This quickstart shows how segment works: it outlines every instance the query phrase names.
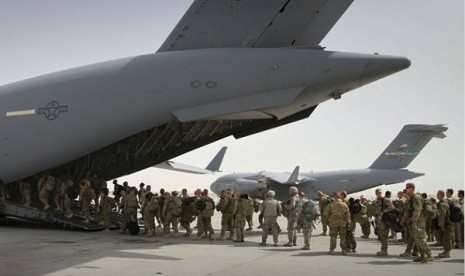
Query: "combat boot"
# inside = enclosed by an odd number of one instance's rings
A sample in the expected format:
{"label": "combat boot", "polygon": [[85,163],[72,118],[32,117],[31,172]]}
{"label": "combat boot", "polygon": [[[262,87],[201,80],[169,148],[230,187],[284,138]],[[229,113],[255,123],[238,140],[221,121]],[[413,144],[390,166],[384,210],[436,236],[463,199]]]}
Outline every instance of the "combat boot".
{"label": "combat boot", "polygon": [[324,231],[319,235],[324,236],[326,236],[326,234],[327,236],[326,231]]}
{"label": "combat boot", "polygon": [[347,250],[342,250],[342,255],[347,255],[348,254]]}
{"label": "combat boot", "polygon": [[310,246],[304,246],[300,248],[302,249],[300,250],[310,250]]}
{"label": "combat boot", "polygon": [[425,259],[425,256],[423,255],[421,255],[417,258],[413,259],[413,262],[423,262],[421,261]]}
{"label": "combat boot", "polygon": [[412,257],[412,256],[411,252],[405,252],[403,253],[402,253],[398,256],[405,257]]}
{"label": "combat boot", "polygon": [[292,242],[288,242],[288,243],[282,245],[288,247],[292,247],[293,245],[293,243]]}
{"label": "combat boot", "polygon": [[328,255],[334,255],[334,251],[332,248],[328,253]]}
{"label": "combat boot", "polygon": [[449,251],[445,251],[440,253],[439,253],[437,257],[442,258],[450,258],[450,254]]}
{"label": "combat boot", "polygon": [[422,263],[434,262],[433,261],[433,259],[431,255],[429,255],[427,256],[420,261]]}
{"label": "combat boot", "polygon": [[376,253],[376,256],[388,256],[388,252],[386,251],[380,251]]}

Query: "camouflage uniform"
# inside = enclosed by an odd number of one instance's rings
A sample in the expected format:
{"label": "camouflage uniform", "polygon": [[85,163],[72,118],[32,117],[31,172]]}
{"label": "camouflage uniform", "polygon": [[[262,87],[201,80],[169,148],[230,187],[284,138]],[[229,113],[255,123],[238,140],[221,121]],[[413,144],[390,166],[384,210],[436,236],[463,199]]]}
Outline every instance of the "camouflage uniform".
{"label": "camouflage uniform", "polygon": [[248,210],[246,215],[246,219],[248,226],[247,231],[251,231],[253,226],[253,216],[255,208],[255,202],[252,198],[248,198],[248,202],[249,206],[247,209]]}
{"label": "camouflage uniform", "polygon": [[90,212],[91,210],[91,202],[95,197],[95,193],[93,189],[89,186],[88,187],[81,185],[81,190],[80,195],[82,195],[81,208],[85,218],[84,223],[89,223],[90,220],[92,220]]}
{"label": "camouflage uniform", "polygon": [[74,184],[71,180],[67,179],[62,186],[62,191],[64,200],[63,204],[64,206],[65,216],[68,218],[72,218],[73,216],[72,206],[73,200],[71,194],[72,191],[69,189],[71,188],[75,185]]}
{"label": "camouflage uniform", "polygon": [[206,237],[210,238],[211,241],[213,239],[214,231],[212,227],[211,221],[211,217],[214,215],[215,205],[214,200],[207,195],[205,195],[198,201],[203,201],[205,204],[205,209],[201,210],[197,209],[198,219],[198,228],[197,237],[199,238],[204,232]]}
{"label": "camouflage uniform", "polygon": [[216,207],[217,211],[218,211],[222,213],[221,224],[221,231],[219,240],[220,239],[224,239],[225,233],[227,231],[231,232],[228,239],[232,239],[234,235],[234,226],[233,215],[234,203],[232,199],[227,195],[225,195],[220,198],[219,204]]}
{"label": "camouflage uniform", "polygon": [[413,236],[420,255],[421,256],[413,261],[429,262],[433,260],[431,256],[431,251],[426,241],[426,230],[425,232],[426,224],[426,218],[424,212],[422,211],[423,207],[423,198],[417,194],[413,194],[407,203],[405,213],[406,211],[405,217],[409,226]]}
{"label": "camouflage uniform", "polygon": [[116,204],[115,200],[107,195],[102,195],[102,196],[99,202],[100,212],[100,221],[99,225],[102,225],[107,231],[111,227],[110,218],[110,213],[112,210],[116,205]]}
{"label": "camouflage uniform", "polygon": [[248,199],[244,198],[234,199],[233,213],[234,219],[234,223],[236,235],[236,240],[235,238],[234,242],[244,242],[244,231],[246,220],[246,216],[249,211],[250,207],[250,205]]}
{"label": "camouflage uniform", "polygon": [[[407,200],[403,197],[401,198],[397,198],[397,199],[393,201],[393,206],[400,212],[400,216],[402,219],[404,212],[404,211],[406,204]],[[402,236],[402,240],[404,241],[408,240],[406,238],[406,233],[407,229],[405,226],[401,234]]]}
{"label": "camouflage uniform", "polygon": [[303,232],[304,242],[304,246],[300,249],[306,250],[310,250],[310,243],[312,232],[315,227],[314,225],[314,221],[318,218],[319,214],[315,212],[315,208],[316,202],[315,202],[311,200],[308,200],[303,203],[301,212],[300,213],[300,219]]}
{"label": "camouflage uniform", "polygon": [[376,254],[379,256],[386,256],[388,255],[387,251],[388,247],[388,239],[390,227],[387,223],[381,220],[382,215],[385,213],[395,209],[390,199],[382,197],[384,198],[377,198],[375,202],[372,203],[374,207],[374,214],[377,219],[378,223],[378,236],[381,243],[381,250]]}
{"label": "camouflage uniform", "polygon": [[165,198],[164,206],[162,212],[163,212],[164,222],[164,233],[165,235],[169,234],[170,230],[170,225],[172,226],[175,237],[176,236],[178,232],[178,219],[182,212],[182,202],[180,198],[176,195],[172,195],[169,199]]}
{"label": "camouflage uniform", "polygon": [[325,214],[325,210],[332,200],[328,195],[323,195],[319,200],[319,207],[321,215],[321,220],[323,231],[322,235],[326,235],[327,231],[328,223],[328,219]]}
{"label": "camouflage uniform", "polygon": [[186,230],[186,234],[183,236],[189,237],[192,233],[192,232],[190,224],[194,219],[194,215],[195,215],[193,203],[194,202],[193,198],[185,197],[183,198],[182,199],[182,212],[179,221],[180,221],[180,225]]}
{"label": "camouflage uniform", "polygon": [[298,200],[297,195],[294,195],[289,198],[286,203],[282,205],[282,208],[286,210],[287,216],[287,221],[288,239],[288,243],[284,244],[284,246],[295,246],[296,244],[297,232],[296,234],[297,212],[297,204]]}
{"label": "camouflage uniform", "polygon": [[46,210],[50,208],[49,203],[50,192],[53,191],[55,184],[55,178],[49,175],[45,175],[40,178],[38,184],[39,194],[39,198],[41,202],[42,202],[44,206],[44,210]]}
{"label": "camouflage uniform", "polygon": [[31,187],[29,183],[22,181],[24,180],[19,180],[21,181],[18,181],[20,191],[22,199],[21,198],[21,203],[23,203],[25,207],[31,207],[32,202],[31,199]]}
{"label": "camouflage uniform", "polygon": [[259,208],[260,213],[263,214],[262,241],[261,245],[266,245],[267,236],[271,228],[272,233],[274,245],[277,246],[278,240],[278,236],[277,219],[278,215],[282,212],[282,206],[277,200],[273,199],[274,193],[269,193],[269,195],[262,203]]}
{"label": "camouflage uniform", "polygon": [[439,257],[450,257],[450,251],[452,248],[452,239],[451,241],[452,234],[451,223],[449,219],[450,211],[448,202],[441,200],[437,205],[438,211],[438,215],[437,219],[439,227],[438,232],[441,237],[441,239],[443,246],[443,252],[439,254]]}
{"label": "camouflage uniform", "polygon": [[327,207],[324,211],[324,216],[326,216],[329,225],[330,243],[330,249],[329,254],[333,254],[336,247],[337,236],[340,235],[340,246],[344,255],[347,251],[346,245],[347,245],[346,237],[347,231],[347,227],[351,224],[350,217],[350,212],[348,206],[343,202],[339,199],[332,201]]}
{"label": "camouflage uniform", "polygon": [[[453,247],[455,242],[455,248],[460,248],[462,244],[461,237],[461,229],[460,231],[461,226],[461,222],[450,222],[450,226],[452,235],[452,245]],[[446,199],[449,204],[451,203],[460,204],[460,203],[457,198],[450,197]]]}
{"label": "camouflage uniform", "polygon": [[150,193],[151,194],[145,194],[144,198],[142,199],[143,203],[141,208],[141,212],[143,216],[145,224],[145,229],[146,235],[150,237],[154,235],[155,233],[155,217],[157,212],[159,208],[159,201],[158,197]]}

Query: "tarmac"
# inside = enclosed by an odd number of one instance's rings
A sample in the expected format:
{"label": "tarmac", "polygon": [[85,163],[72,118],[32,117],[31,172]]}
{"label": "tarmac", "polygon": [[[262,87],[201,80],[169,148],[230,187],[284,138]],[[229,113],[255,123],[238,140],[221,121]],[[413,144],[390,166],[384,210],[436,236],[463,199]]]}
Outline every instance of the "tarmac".
{"label": "tarmac", "polygon": [[[287,241],[287,235],[285,231],[279,235],[279,247],[273,247],[271,234],[268,238],[268,246],[258,246],[262,232],[255,228],[258,224],[256,214],[254,220],[254,229],[246,234],[244,243],[234,243],[229,240],[196,240],[186,237],[170,238],[161,236],[161,229],[157,230],[156,236],[148,238],[143,235],[143,229],[138,236],[119,234],[116,230],[109,232],[89,232],[64,229],[8,217],[0,219],[0,275],[166,275],[294,275],[358,275],[464,275],[464,249],[452,249],[450,259],[437,259],[429,264],[413,263],[411,258],[405,258],[398,256],[405,250],[405,244],[390,239],[389,250],[390,257],[378,257],[374,255],[381,247],[374,235],[367,239],[357,238],[357,252],[342,256],[340,248],[336,249],[336,255],[328,255],[329,245],[329,236],[320,236],[322,225],[317,225],[312,238],[310,251],[299,250],[303,243],[303,236],[299,232],[296,247],[282,247]],[[214,214],[213,225],[217,237],[220,229],[220,214]],[[280,217],[278,221],[284,231],[286,223],[284,218]],[[439,247],[431,247],[435,256],[443,250]],[[357,232],[355,237],[360,237],[361,233]]]}

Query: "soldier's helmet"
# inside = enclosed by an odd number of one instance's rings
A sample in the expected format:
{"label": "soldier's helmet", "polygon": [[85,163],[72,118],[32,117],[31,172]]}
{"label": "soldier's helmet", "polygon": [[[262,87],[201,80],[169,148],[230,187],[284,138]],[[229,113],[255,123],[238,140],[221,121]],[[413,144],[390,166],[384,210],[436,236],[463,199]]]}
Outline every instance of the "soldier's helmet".
{"label": "soldier's helmet", "polygon": [[298,191],[297,187],[292,186],[292,187],[289,188],[289,192],[292,193],[296,193],[294,194],[298,193]]}
{"label": "soldier's helmet", "polygon": [[266,194],[266,197],[272,197],[272,199],[275,195],[275,192],[273,190],[269,190]]}

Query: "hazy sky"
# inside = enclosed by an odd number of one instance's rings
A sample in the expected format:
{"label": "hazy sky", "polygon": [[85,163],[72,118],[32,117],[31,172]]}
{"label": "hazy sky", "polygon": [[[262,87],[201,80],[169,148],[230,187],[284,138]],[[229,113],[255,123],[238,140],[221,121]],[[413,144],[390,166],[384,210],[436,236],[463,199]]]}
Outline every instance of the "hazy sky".
{"label": "hazy sky", "polygon": [[[464,188],[464,0],[434,0],[356,0],[320,45],[330,50],[366,53],[375,53],[406,56],[412,61],[411,68],[346,94],[338,101],[331,100],[320,105],[309,118],[289,125],[237,140],[229,137],[174,159],[175,161],[204,167],[223,145],[229,146],[222,168],[223,173],[204,176],[191,175],[155,169],[148,169],[133,175],[120,178],[135,186],[142,181],[155,187],[171,189],[207,187],[220,175],[235,172],[255,172],[263,170],[279,172],[292,171],[296,165],[301,165],[301,172],[366,168],[377,158],[405,124],[433,124],[446,123],[449,128],[446,139],[433,139],[408,168],[427,175],[413,180],[422,192],[435,193],[438,188]],[[73,1],[51,0],[0,0],[0,85],[46,73],[106,60],[155,52],[190,5],[191,0],[156,1],[150,0],[118,1],[114,0],[85,0]],[[403,183],[388,187],[394,191],[403,188]]]}

